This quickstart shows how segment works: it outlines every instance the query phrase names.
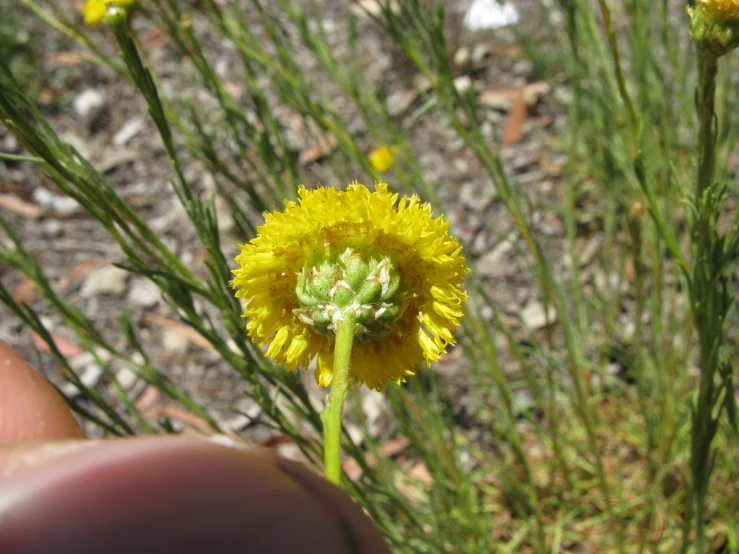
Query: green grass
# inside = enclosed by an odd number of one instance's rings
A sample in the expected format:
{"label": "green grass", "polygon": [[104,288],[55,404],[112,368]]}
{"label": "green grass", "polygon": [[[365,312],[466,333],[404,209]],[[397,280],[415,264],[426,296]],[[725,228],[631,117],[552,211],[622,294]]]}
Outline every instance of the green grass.
{"label": "green grass", "polygon": [[[391,422],[411,444],[410,462],[384,458],[367,432],[363,444],[353,444],[345,433],[344,451],[364,471],[347,488],[368,510],[397,552],[561,552],[580,544],[583,552],[686,552],[695,540],[695,484],[709,478],[705,501],[706,552],[739,552],[739,453],[732,376],[736,376],[736,317],[731,292],[725,300],[726,317],[717,325],[718,304],[701,313],[688,298],[702,278],[710,275],[703,288],[713,299],[734,268],[736,226],[718,230],[718,212],[736,213],[737,184],[730,170],[739,114],[734,108],[736,59],[733,54],[720,59],[716,94],[716,175],[711,202],[695,195],[699,124],[693,97],[698,78],[696,53],[688,38],[688,21],[679,2],[632,0],[599,5],[583,0],[559,0],[552,9],[542,1],[540,36],[522,33],[517,40],[543,80],[565,83],[571,93],[567,128],[559,139],[568,160],[562,178],[564,197],[555,204],[526,196],[504,170],[498,146],[482,136],[482,113],[474,94],[457,92],[444,29],[444,11],[430,2],[400,0],[398,13],[386,8],[372,22],[431,86],[418,117],[442,117],[477,159],[495,186],[496,202],[504,208],[538,295],[551,308],[552,326],[521,339],[488,296],[474,269],[467,283],[471,298],[459,337],[474,416],[483,439],[472,443],[454,423],[455,406],[429,370],[402,386],[387,387]],[[376,178],[363,146],[328,100],[329,87],[353,106],[374,144],[396,145],[399,159],[387,178],[396,190],[419,193],[443,213],[435,186],[419,165],[407,127],[386,112],[382,91],[371,88],[361,68],[356,19],[345,21],[349,56],[335,58],[316,7],[306,12],[287,0],[270,5],[252,0],[247,17],[237,2],[154,0],[134,15],[162,29],[218,110],[206,115],[187,99],[162,95],[135,33],[116,32],[119,55],[108,54],[112,33],[82,28],[53,2],[23,2],[120,74],[121,86],[138,88],[149,107],[171,165],[171,182],[207,254],[205,281],[180,261],[94,167],[58,138],[4,62],[0,63],[0,117],[62,191],[78,200],[122,248],[125,269],[153,280],[182,320],[207,339],[224,363],[244,379],[264,412],[261,423],[290,437],[319,468],[321,421],[298,377],[272,365],[247,339],[239,306],[229,287],[232,252],[222,244],[213,200],[193,193],[180,168],[185,154],[202,160],[230,208],[242,241],[252,237],[261,211],[280,207],[283,198],[293,198],[303,177],[274,110],[277,100],[313,127],[336,138],[336,151],[324,162],[342,183]],[[86,350],[110,353],[219,432],[218,422],[184,390],[152,365],[126,313],[117,329],[128,345],[121,350],[104,338],[96,324],[56,292],[20,236],[0,217],[6,237],[0,260],[30,277],[46,300],[46,310],[59,314]],[[36,310],[16,304],[0,282],[0,299],[47,342],[85,401],[72,406],[111,436],[171,431],[167,422],[148,422],[119,386],[123,410],[113,409],[98,391],[86,389],[54,346]],[[532,205],[543,205],[559,215],[565,229],[568,272],[555,271],[554,261],[532,222]],[[237,52],[241,66],[234,75],[244,92],[236,102],[215,69],[207,37],[220,36]],[[603,240],[593,265],[599,274],[616,276],[614,286],[584,279],[578,259],[582,239],[596,232]],[[710,404],[696,399],[699,380],[692,369],[717,367]],[[715,436],[701,447],[700,422],[691,413],[715,418]],[[300,68],[290,36],[316,61],[312,75]],[[703,224],[716,255],[708,258],[696,237]],[[515,390],[526,387],[534,402],[523,409],[514,402]],[[718,348],[716,361],[706,360],[704,338],[709,331]],[[195,303],[213,305],[220,318],[202,318]],[[610,378],[605,367],[614,362],[622,366],[627,379]],[[293,424],[292,411],[316,433],[310,438]],[[609,42],[606,16],[610,16],[614,42]],[[516,381],[503,368],[517,366]]]}

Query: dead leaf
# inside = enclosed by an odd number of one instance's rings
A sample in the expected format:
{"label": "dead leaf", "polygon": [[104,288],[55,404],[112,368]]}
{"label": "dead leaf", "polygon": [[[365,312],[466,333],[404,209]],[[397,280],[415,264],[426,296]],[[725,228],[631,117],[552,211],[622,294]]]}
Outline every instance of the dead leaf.
{"label": "dead leaf", "polygon": [[524,98],[523,87],[519,92],[515,99],[512,107],[508,115],[502,138],[502,145],[511,145],[520,142],[524,137],[523,126],[528,116],[528,113]]}
{"label": "dead leaf", "polygon": [[332,152],[337,146],[338,142],[335,136],[329,133],[324,133],[314,142],[301,152],[297,161],[302,164],[308,164],[316,161]]}
{"label": "dead leaf", "polygon": [[140,410],[145,410],[152,407],[155,403],[159,401],[161,394],[157,388],[153,386],[148,386],[139,397],[135,402],[135,406]]}
{"label": "dead leaf", "polygon": [[281,444],[291,443],[294,442],[293,439],[286,435],[282,434],[279,434],[272,436],[260,443],[260,446],[266,448],[274,448]]}
{"label": "dead leaf", "polygon": [[[56,348],[65,359],[73,358],[83,353],[82,348],[70,340],[58,335],[52,333],[51,337]],[[44,339],[34,332],[32,338],[34,344],[37,349],[42,352],[51,352],[51,349]]]}
{"label": "dead leaf", "polygon": [[[359,465],[355,459],[349,459],[342,463],[342,466],[347,476],[350,480],[355,481],[360,478],[363,472],[362,468]],[[366,457],[368,464],[371,458],[369,454]]]}
{"label": "dead leaf", "polygon": [[15,289],[12,295],[14,302],[20,306],[23,304],[30,306],[32,304],[35,294],[35,284],[29,277],[25,276],[20,284]]}
{"label": "dead leaf", "polygon": [[90,56],[78,53],[70,52],[59,52],[46,55],[45,60],[48,64],[56,66],[75,66],[80,64],[89,60]]}
{"label": "dead leaf", "polygon": [[43,215],[44,209],[34,204],[25,201],[13,195],[7,194],[0,194],[0,207],[10,210],[24,217],[31,219],[36,219]]}
{"label": "dead leaf", "polygon": [[142,323],[158,325],[158,326],[170,329],[188,338],[191,342],[204,349],[212,349],[211,343],[204,337],[194,329],[184,324],[176,322],[156,314],[150,313],[151,314],[146,314],[142,320]]}
{"label": "dead leaf", "polygon": [[406,437],[398,437],[398,438],[390,440],[378,446],[377,452],[380,456],[387,457],[394,457],[405,451],[410,445],[410,440]]}

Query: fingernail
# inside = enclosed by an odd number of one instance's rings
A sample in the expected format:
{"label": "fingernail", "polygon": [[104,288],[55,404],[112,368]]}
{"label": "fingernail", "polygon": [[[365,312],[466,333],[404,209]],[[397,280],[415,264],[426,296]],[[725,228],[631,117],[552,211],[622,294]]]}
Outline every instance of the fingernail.
{"label": "fingernail", "polygon": [[282,458],[276,458],[277,466],[302,486],[334,518],[342,532],[350,552],[357,553],[390,553],[385,540],[358,503],[346,493],[317,474],[305,467],[295,462]]}
{"label": "fingernail", "polygon": [[0,484],[4,480],[16,475],[33,470],[38,467],[78,453],[87,451],[99,447],[100,441],[84,440],[62,441],[19,443],[12,443],[0,447]]}

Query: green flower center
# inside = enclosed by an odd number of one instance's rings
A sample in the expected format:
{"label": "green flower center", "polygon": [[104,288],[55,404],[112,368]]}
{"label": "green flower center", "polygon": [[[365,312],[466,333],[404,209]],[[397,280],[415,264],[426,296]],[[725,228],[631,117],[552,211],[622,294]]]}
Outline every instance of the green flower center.
{"label": "green flower center", "polygon": [[390,332],[393,324],[401,317],[407,306],[406,295],[403,289],[401,276],[391,258],[381,253],[360,251],[348,248],[327,258],[307,261],[297,279],[296,294],[301,307],[294,310],[295,316],[321,334],[333,334],[337,322],[349,315],[355,320],[355,340],[379,340]]}

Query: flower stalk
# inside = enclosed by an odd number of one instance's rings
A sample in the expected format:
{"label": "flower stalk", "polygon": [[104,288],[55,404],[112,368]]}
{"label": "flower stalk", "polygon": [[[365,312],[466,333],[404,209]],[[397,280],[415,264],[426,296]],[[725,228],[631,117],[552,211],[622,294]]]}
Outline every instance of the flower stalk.
{"label": "flower stalk", "polygon": [[324,438],[324,478],[340,487],[341,484],[341,440],[343,408],[349,387],[351,363],[351,355],[355,332],[355,319],[351,314],[347,314],[345,318],[336,324],[334,353],[333,374],[329,396],[322,415]]}
{"label": "flower stalk", "polygon": [[718,416],[713,414],[717,394],[714,381],[719,364],[719,349],[724,340],[724,317],[728,308],[728,299],[721,280],[723,268],[719,257],[713,255],[722,247],[717,235],[714,222],[719,195],[715,189],[714,178],[716,160],[714,110],[718,58],[711,50],[699,48],[699,78],[697,94],[697,106],[699,121],[698,147],[699,155],[696,179],[695,200],[697,214],[694,224],[694,253],[692,293],[692,308],[699,339],[700,378],[698,399],[692,411],[693,419],[691,433],[691,508],[686,523],[683,549],[686,550],[691,518],[695,521],[695,552],[705,552],[705,503],[711,471],[711,444],[718,428]]}

